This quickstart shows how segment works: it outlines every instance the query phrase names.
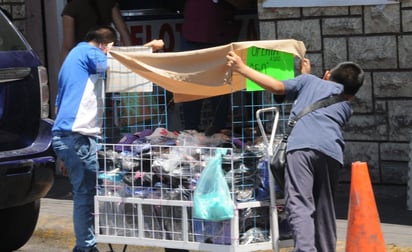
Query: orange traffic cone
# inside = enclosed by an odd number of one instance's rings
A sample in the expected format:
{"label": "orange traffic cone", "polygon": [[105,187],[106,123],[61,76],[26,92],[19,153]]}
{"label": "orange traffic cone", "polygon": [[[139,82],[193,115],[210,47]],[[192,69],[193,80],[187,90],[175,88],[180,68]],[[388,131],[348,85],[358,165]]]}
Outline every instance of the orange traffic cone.
{"label": "orange traffic cone", "polygon": [[380,221],[371,184],[367,164],[366,162],[354,162],[352,165],[352,170],[350,192],[350,197],[348,215],[348,225],[346,243],[346,252],[375,252],[386,251],[384,240],[380,224]]}

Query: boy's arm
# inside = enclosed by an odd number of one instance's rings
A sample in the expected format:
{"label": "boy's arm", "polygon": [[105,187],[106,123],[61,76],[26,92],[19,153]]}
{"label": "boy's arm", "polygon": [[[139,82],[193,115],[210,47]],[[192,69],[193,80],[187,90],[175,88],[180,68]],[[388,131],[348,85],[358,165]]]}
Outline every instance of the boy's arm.
{"label": "boy's arm", "polygon": [[303,58],[300,62],[300,70],[301,74],[310,74],[311,72],[311,67],[310,60],[307,58]]}
{"label": "boy's arm", "polygon": [[130,46],[133,44],[132,43],[128,27],[127,26],[121,15],[121,13],[119,7],[116,5],[115,5],[112,10],[112,19],[115,26],[120,35],[121,41],[122,42],[124,46]]}
{"label": "boy's arm", "polygon": [[238,55],[234,51],[230,51],[226,56],[227,60],[227,65],[231,70],[239,73],[240,74],[256,83],[263,88],[277,95],[285,95],[285,86],[283,82],[265,74],[261,73],[246,65]]}
{"label": "boy's arm", "polygon": [[63,16],[62,16],[63,36],[63,40],[60,55],[60,63],[62,64],[68,53],[75,45],[75,24],[74,20],[71,16],[65,15]]}
{"label": "boy's arm", "polygon": [[153,48],[151,49],[155,52],[159,50],[163,49],[164,45],[164,41],[161,39],[153,39],[153,40],[145,44],[144,45],[144,46],[151,47]]}

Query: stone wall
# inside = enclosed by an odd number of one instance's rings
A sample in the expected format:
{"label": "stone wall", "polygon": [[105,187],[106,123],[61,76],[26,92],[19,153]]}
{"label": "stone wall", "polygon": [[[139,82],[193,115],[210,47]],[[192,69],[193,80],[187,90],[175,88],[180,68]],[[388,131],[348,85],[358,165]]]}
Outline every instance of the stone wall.
{"label": "stone wall", "polygon": [[262,8],[262,0],[258,0],[260,39],[287,39],[291,38],[303,41],[307,49],[307,57],[311,60],[313,73],[319,76],[323,75],[324,70],[329,69],[339,62],[350,60],[359,63],[365,70],[367,74],[366,82],[357,95],[354,105],[355,114],[345,128],[346,147],[345,152],[345,168],[341,177],[341,181],[349,181],[351,163],[355,161],[364,161],[368,163],[373,183],[392,184],[406,184],[408,180],[408,171],[410,131],[412,124],[412,2],[404,2],[397,4],[374,6],[331,7],[315,8]]}

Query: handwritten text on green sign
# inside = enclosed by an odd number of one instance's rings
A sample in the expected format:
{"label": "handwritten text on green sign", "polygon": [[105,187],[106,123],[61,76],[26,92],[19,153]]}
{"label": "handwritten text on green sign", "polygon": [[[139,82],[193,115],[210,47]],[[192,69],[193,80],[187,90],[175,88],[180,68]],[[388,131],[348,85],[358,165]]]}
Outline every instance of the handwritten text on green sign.
{"label": "handwritten text on green sign", "polygon": [[[293,54],[288,53],[279,51],[260,48],[254,47],[250,47],[247,52],[247,58],[246,62],[248,66],[262,73],[266,74],[275,78],[279,80],[284,80],[289,79],[294,77],[294,58]],[[246,84],[246,91],[255,91],[262,90],[262,88],[251,80],[247,79]]]}

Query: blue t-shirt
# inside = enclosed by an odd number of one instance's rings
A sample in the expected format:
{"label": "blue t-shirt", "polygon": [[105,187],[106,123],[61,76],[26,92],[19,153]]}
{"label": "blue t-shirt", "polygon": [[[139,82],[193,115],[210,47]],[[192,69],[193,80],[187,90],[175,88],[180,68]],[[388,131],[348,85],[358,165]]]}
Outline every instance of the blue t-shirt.
{"label": "blue t-shirt", "polygon": [[[307,148],[319,151],[343,164],[343,158],[344,140],[342,132],[342,128],[349,119],[352,114],[351,104],[347,101],[344,101],[331,105],[325,108],[321,108],[303,116],[295,125],[288,139],[288,151]],[[286,92],[286,98],[295,100],[291,113],[291,118],[295,116],[307,106],[317,101],[335,94],[339,94],[343,92],[343,85],[334,82],[321,79],[313,75],[303,74],[293,79],[284,81]]]}
{"label": "blue t-shirt", "polygon": [[55,105],[59,109],[52,130],[56,131],[75,132],[86,135],[95,136],[100,133],[101,128],[103,105],[103,92],[101,80],[107,68],[107,57],[100,49],[85,42],[81,42],[74,48],[70,52],[67,56],[60,70],[58,78],[58,91]]}

